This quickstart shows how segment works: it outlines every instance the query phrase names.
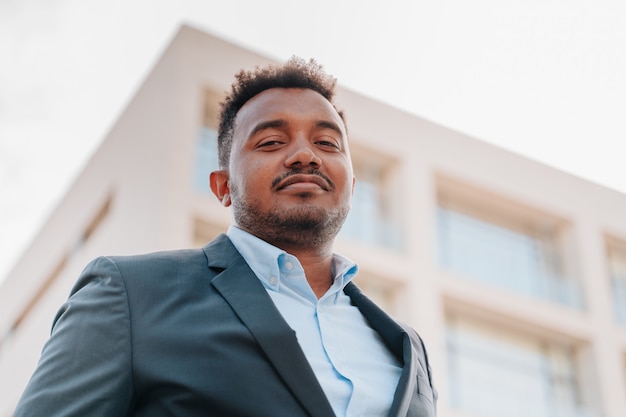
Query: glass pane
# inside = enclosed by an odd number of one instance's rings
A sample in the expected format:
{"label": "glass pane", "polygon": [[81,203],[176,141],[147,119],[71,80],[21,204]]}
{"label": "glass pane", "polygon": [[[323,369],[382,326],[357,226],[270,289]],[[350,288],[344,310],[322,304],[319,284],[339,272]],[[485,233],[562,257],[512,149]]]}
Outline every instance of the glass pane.
{"label": "glass pane", "polygon": [[574,281],[567,279],[559,274],[559,266],[555,259],[556,247],[547,239],[541,239],[476,219],[448,209],[439,208],[438,217],[440,264],[474,278],[524,294],[557,302],[574,307],[580,307],[582,303],[578,286]]}
{"label": "glass pane", "polygon": [[522,341],[499,337],[495,332],[491,335],[466,329],[449,327],[447,335],[451,393],[450,393],[451,406],[482,417],[579,417],[597,415],[580,405],[572,350],[564,346],[547,344],[539,340],[530,339]]}
{"label": "glass pane", "polygon": [[211,193],[209,182],[209,176],[211,172],[219,169],[217,146],[217,130],[206,127],[201,127],[196,141],[194,174],[193,179],[195,188],[202,193]]}
{"label": "glass pane", "polygon": [[387,247],[393,249],[401,249],[401,240],[398,228],[385,212],[382,207],[382,199],[379,181],[374,182],[360,176],[356,183],[353,197],[351,210],[342,229],[342,234],[348,237],[357,239],[367,243]]}
{"label": "glass pane", "polygon": [[611,250],[609,261],[609,266],[613,288],[614,307],[616,316],[619,323],[626,325],[626,251]]}

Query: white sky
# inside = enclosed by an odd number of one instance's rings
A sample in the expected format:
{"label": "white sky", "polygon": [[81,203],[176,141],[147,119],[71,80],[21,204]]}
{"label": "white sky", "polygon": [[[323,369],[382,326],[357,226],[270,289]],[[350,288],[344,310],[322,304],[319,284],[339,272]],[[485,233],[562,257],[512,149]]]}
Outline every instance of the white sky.
{"label": "white sky", "polygon": [[626,193],[626,63],[626,2],[605,0],[317,0],[313,1],[279,0],[0,0],[0,281],[6,275],[116,119],[181,23],[187,23],[282,61],[293,54],[317,59],[346,86],[441,124],[614,189]]}

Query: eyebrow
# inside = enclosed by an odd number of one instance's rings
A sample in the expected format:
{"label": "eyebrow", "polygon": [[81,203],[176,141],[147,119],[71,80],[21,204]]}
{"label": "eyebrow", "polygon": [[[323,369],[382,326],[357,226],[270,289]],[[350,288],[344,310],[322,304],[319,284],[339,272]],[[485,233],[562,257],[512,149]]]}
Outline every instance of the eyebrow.
{"label": "eyebrow", "polygon": [[[283,119],[275,119],[261,122],[254,126],[248,137],[251,137],[260,132],[267,129],[279,128],[283,128],[287,126],[288,122]],[[324,120],[320,120],[315,122],[315,127],[319,129],[330,129],[334,131],[339,134],[343,135],[342,131],[339,126],[335,123],[331,121]]]}
{"label": "eyebrow", "polygon": [[341,135],[343,135],[343,133],[339,126],[335,123],[330,121],[322,120],[316,122],[316,127],[319,128],[327,128],[333,130],[337,133]]}
{"label": "eyebrow", "polygon": [[258,123],[252,130],[249,135],[250,138],[259,132],[268,129],[285,127],[287,124],[286,120],[281,119],[277,119],[275,120],[271,120]]}

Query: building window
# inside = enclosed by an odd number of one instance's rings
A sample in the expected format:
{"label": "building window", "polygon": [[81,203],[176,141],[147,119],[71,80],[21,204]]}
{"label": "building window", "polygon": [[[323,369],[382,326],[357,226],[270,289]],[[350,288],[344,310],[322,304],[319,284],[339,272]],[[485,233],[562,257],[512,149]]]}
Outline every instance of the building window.
{"label": "building window", "polygon": [[450,400],[453,407],[473,415],[484,417],[589,417],[599,415],[583,404],[579,382],[576,349],[571,345],[544,340],[517,333],[507,333],[503,329],[490,327],[484,323],[455,318],[449,321],[447,331],[447,351],[449,363]]}
{"label": "building window", "polygon": [[[342,236],[369,244],[380,246],[399,251],[403,246],[403,238],[400,225],[400,207],[399,200],[389,198],[392,191],[392,181],[390,177],[394,174],[393,170],[394,162],[365,153],[357,149],[353,153],[353,166],[356,179],[351,210],[342,229]],[[397,203],[392,206],[391,201]]]}
{"label": "building window", "polygon": [[478,280],[522,294],[555,302],[572,307],[578,308],[582,307],[582,298],[579,284],[576,280],[569,278],[565,272],[560,244],[559,227],[555,220],[542,217],[526,216],[522,210],[515,210],[501,207],[487,199],[480,202],[455,200],[448,195],[440,199],[437,215],[439,260],[441,265],[466,277]]}
{"label": "building window", "polygon": [[11,336],[16,333],[19,328],[37,306],[48,291],[59,279],[67,266],[70,256],[66,254],[61,259],[39,288],[34,293],[24,309],[17,317],[7,332],[0,339],[0,350],[10,343]]}
{"label": "building window", "polygon": [[69,250],[69,254],[72,256],[76,255],[97,233],[108,218],[111,213],[114,197],[111,193],[92,216],[82,233],[73,243]]}
{"label": "building window", "polygon": [[198,131],[194,151],[194,162],[193,185],[196,190],[202,193],[210,194],[209,176],[211,172],[219,169],[217,139],[217,128],[220,96],[209,90],[205,90],[203,97],[203,109],[202,122]]}
{"label": "building window", "polygon": [[200,128],[196,142],[195,153],[194,174],[193,179],[195,189],[203,193],[211,193],[209,182],[209,176],[211,172],[219,169],[217,145],[217,130],[204,126]]}
{"label": "building window", "polygon": [[620,324],[626,325],[626,243],[614,241],[610,243],[608,247],[608,260],[610,277],[612,286],[614,307],[616,318]]}

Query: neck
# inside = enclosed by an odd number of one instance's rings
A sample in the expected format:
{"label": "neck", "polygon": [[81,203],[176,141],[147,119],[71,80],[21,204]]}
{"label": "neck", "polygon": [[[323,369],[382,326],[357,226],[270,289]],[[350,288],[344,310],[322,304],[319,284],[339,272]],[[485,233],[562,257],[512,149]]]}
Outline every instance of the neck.
{"label": "neck", "polygon": [[333,280],[332,271],[332,261],[333,257],[332,244],[327,244],[320,247],[308,247],[280,244],[281,243],[268,242],[289,253],[297,258],[303,267],[307,281],[318,299],[325,294],[332,284]]}
{"label": "neck", "polygon": [[306,278],[311,288],[318,299],[322,297],[328,290],[333,283],[332,268],[332,253],[325,256],[309,256],[306,254],[299,254],[291,253],[298,258],[304,270]]}
{"label": "neck", "polygon": [[238,227],[254,235],[272,245],[283,250],[296,257],[303,267],[307,281],[318,299],[329,289],[333,282],[332,271],[332,259],[335,233],[319,233],[319,230],[312,230],[288,228],[273,228],[260,230],[256,228],[250,228],[239,222]]}

